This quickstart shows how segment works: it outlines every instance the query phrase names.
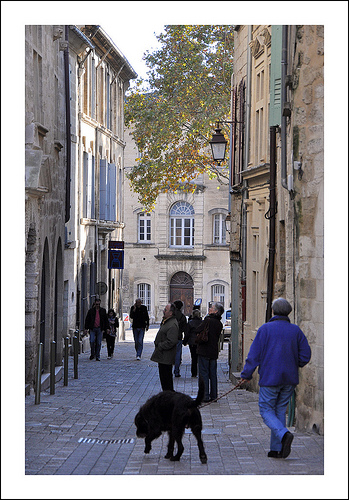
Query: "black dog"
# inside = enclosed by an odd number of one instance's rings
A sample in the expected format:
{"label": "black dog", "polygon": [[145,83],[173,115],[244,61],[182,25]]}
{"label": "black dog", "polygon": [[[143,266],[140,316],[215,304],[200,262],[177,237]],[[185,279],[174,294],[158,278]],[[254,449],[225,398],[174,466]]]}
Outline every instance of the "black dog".
{"label": "black dog", "polygon": [[[140,409],[135,418],[135,424],[137,428],[136,435],[145,439],[145,447],[144,452],[149,453],[151,449],[151,442],[160,436],[163,431],[167,431],[169,435],[169,440],[165,457],[173,461],[179,461],[184,449],[182,442],[182,438],[186,428],[190,428],[197,440],[200,459],[203,464],[207,463],[207,459],[201,435],[202,425],[202,421],[200,412],[198,408],[203,399],[204,393],[204,383],[200,378],[199,383],[199,389],[196,400],[183,393],[172,391],[164,391],[151,397]],[[173,455],[175,442],[177,442],[178,449],[176,455]]]}

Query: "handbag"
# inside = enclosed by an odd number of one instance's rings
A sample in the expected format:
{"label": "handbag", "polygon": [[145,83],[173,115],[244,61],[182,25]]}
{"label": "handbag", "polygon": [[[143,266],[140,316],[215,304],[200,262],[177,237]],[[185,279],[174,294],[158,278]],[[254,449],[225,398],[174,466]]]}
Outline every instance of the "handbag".
{"label": "handbag", "polygon": [[195,342],[198,344],[202,344],[208,342],[209,321],[210,320],[207,320],[203,329],[196,334],[196,338]]}

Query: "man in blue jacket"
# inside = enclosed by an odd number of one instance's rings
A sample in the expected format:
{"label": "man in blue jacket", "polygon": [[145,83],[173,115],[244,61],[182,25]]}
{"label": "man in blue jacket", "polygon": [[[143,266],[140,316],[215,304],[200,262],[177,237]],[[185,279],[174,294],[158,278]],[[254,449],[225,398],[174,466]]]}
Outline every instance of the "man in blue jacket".
{"label": "man in blue jacket", "polygon": [[305,335],[297,325],[291,324],[288,316],[293,309],[288,301],[282,298],[278,298],[273,301],[272,305],[273,317],[259,328],[249,351],[241,376],[242,381],[249,382],[257,366],[259,375],[259,409],[264,422],[271,430],[270,449],[267,457],[278,458],[285,458],[290,454],[293,435],[286,427],[286,409],[291,396],[295,388],[299,384],[298,368],[306,365],[311,357],[311,350]]}

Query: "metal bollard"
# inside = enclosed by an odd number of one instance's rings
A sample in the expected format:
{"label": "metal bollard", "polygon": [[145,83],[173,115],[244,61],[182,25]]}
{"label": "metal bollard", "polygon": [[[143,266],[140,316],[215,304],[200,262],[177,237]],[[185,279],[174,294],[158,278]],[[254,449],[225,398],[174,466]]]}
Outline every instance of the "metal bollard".
{"label": "metal bollard", "polygon": [[42,362],[43,356],[43,343],[38,344],[37,363],[37,369],[35,399],[35,404],[40,404],[41,381]]}
{"label": "metal bollard", "polygon": [[55,341],[51,341],[50,361],[50,395],[55,394],[55,370],[56,350],[56,343]]}
{"label": "metal bollard", "polygon": [[69,337],[66,337],[64,340],[64,386],[67,386],[68,384],[68,367],[69,351],[68,353],[69,345]]}
{"label": "metal bollard", "polygon": [[78,379],[78,360],[79,348],[79,344],[78,337],[76,336],[74,336],[73,341],[73,346],[74,364],[74,379]]}

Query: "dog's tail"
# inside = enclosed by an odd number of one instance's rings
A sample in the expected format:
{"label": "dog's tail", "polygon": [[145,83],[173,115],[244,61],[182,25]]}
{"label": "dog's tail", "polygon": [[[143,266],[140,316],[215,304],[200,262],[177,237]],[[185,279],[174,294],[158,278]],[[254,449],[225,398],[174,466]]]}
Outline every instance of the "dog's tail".
{"label": "dog's tail", "polygon": [[199,376],[199,387],[197,396],[195,400],[195,406],[198,407],[201,403],[204,398],[204,392],[205,390],[204,381],[202,377],[203,376]]}

